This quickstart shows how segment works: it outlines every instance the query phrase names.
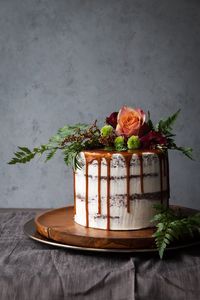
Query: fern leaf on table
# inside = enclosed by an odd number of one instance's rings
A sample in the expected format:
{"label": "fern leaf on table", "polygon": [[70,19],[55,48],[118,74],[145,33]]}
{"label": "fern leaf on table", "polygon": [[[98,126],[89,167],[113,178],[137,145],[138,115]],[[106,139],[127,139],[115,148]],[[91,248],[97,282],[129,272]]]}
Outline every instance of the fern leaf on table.
{"label": "fern leaf on table", "polygon": [[159,255],[162,260],[165,251],[168,245],[175,240],[180,240],[186,237],[193,237],[195,233],[200,233],[200,213],[191,216],[185,217],[178,216],[174,213],[172,209],[166,208],[162,205],[154,205],[155,211],[156,209],[157,214],[153,217],[152,222],[156,223],[156,232],[152,236],[155,237],[155,241],[159,254]]}

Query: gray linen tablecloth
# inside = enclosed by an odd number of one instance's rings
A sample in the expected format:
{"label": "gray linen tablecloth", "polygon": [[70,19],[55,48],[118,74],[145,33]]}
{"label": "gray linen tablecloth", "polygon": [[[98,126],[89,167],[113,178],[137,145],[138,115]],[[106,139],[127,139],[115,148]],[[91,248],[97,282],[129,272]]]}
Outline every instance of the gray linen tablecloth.
{"label": "gray linen tablecloth", "polygon": [[175,251],[167,255],[165,260],[161,261],[156,254],[130,255],[97,254],[63,249],[45,245],[34,241],[26,237],[23,232],[23,224],[35,216],[35,211],[31,210],[2,210],[0,212],[0,300],[25,300],[39,299],[52,300],[60,299],[101,300],[127,300],[131,299],[162,300],[172,299],[179,300],[200,300],[200,248],[198,247],[182,250]]}

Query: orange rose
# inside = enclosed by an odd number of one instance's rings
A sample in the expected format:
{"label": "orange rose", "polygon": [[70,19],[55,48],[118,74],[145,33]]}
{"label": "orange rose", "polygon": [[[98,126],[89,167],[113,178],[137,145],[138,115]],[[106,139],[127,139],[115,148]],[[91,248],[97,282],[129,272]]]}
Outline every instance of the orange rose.
{"label": "orange rose", "polygon": [[140,129],[144,123],[146,118],[145,114],[141,109],[137,108],[138,109],[133,109],[129,107],[125,106],[123,106],[120,110],[118,114],[117,121],[118,122],[117,124],[116,131],[117,135],[122,135],[128,137],[132,136],[133,135],[138,135]]}

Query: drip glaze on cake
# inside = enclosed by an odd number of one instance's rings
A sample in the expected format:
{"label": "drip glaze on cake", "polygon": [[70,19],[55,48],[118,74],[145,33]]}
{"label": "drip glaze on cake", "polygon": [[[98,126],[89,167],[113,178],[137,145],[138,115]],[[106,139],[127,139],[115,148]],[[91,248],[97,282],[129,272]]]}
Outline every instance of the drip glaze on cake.
{"label": "drip glaze on cake", "polygon": [[118,152],[101,150],[85,151],[81,153],[80,157],[83,168],[74,174],[74,192],[75,220],[78,224],[89,227],[111,230],[127,230],[143,228],[151,226],[150,220],[153,215],[153,211],[152,207],[154,203],[163,203],[168,206],[169,190],[169,176],[168,159],[167,155],[159,150],[152,150],[144,151],[138,150],[122,152]]}

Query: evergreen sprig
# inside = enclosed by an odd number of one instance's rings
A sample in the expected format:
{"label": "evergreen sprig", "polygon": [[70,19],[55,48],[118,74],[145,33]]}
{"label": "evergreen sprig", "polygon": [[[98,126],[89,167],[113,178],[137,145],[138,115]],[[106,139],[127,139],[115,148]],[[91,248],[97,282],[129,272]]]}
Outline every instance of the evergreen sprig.
{"label": "evergreen sprig", "polygon": [[157,230],[153,235],[155,238],[156,245],[159,252],[160,259],[162,259],[165,250],[169,244],[175,240],[180,240],[186,237],[193,237],[195,233],[200,232],[200,213],[191,216],[185,217],[178,215],[170,208],[166,208],[162,205],[154,205],[154,209],[156,210],[156,214],[152,220],[156,225]]}

